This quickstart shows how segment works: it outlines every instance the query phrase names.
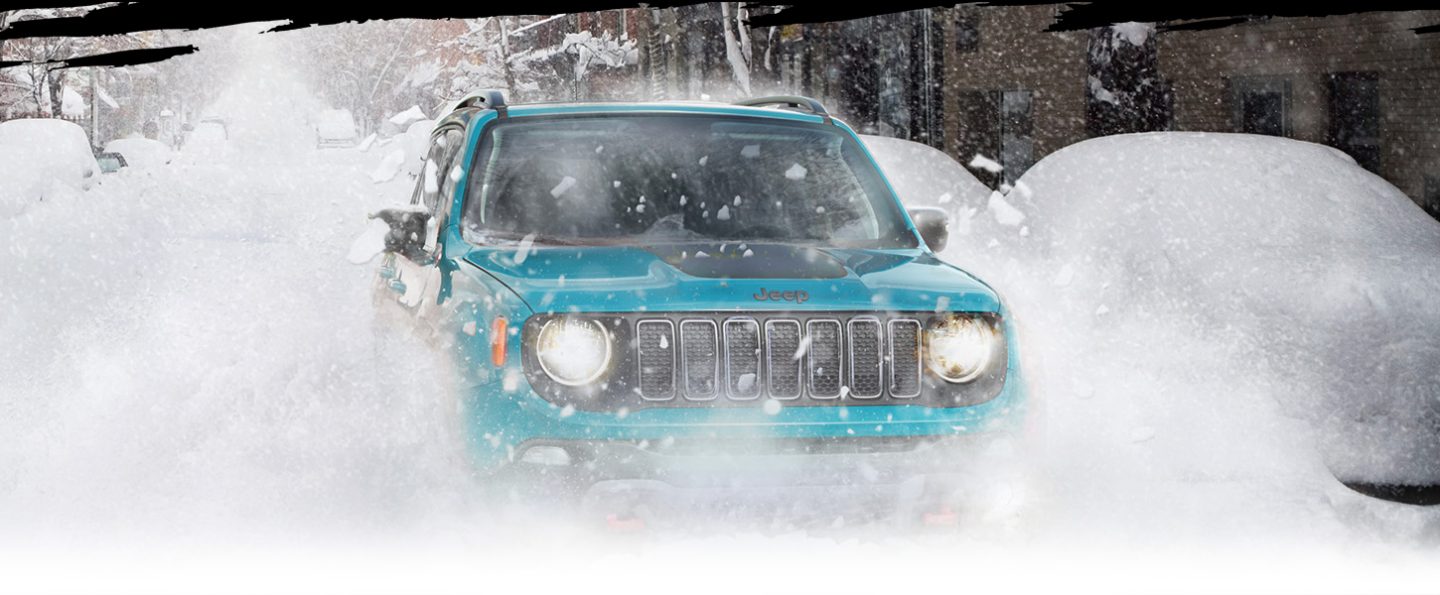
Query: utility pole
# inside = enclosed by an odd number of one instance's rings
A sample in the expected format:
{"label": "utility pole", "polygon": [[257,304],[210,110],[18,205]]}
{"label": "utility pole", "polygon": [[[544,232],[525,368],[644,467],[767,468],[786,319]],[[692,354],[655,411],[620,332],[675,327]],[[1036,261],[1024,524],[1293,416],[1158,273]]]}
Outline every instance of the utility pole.
{"label": "utility pole", "polygon": [[91,129],[90,138],[93,145],[100,148],[99,127],[99,105],[100,101],[99,92],[99,82],[98,84],[99,70],[95,67],[89,68],[90,88],[90,119]]}

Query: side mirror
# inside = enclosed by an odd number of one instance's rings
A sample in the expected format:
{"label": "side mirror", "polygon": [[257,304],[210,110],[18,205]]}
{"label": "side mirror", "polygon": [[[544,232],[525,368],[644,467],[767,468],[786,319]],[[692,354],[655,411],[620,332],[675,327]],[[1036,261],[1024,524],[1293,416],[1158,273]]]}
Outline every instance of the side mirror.
{"label": "side mirror", "polygon": [[427,234],[427,227],[430,217],[430,213],[417,206],[385,208],[370,215],[370,219],[379,219],[389,225],[389,232],[385,235],[384,248],[385,253],[394,253],[415,260],[420,260],[425,253],[424,245]]}
{"label": "side mirror", "polygon": [[914,207],[907,210],[917,230],[931,251],[940,253],[945,247],[948,240],[948,231],[949,215],[944,209],[936,207]]}

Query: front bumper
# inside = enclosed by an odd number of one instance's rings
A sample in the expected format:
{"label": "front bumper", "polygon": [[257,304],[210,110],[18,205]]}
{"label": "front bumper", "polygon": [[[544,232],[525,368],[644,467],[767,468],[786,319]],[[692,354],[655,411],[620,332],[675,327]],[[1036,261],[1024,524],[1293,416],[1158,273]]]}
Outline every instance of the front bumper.
{"label": "front bumper", "polygon": [[[592,412],[561,408],[543,399],[521,383],[508,393],[499,387],[474,391],[466,401],[464,416],[472,461],[479,474],[488,475],[523,461],[527,449],[549,443],[565,444],[576,450],[570,457],[596,466],[611,460],[698,461],[692,458],[656,459],[658,445],[707,443],[774,456],[772,446],[827,443],[855,449],[884,440],[897,440],[915,448],[929,448],[934,439],[988,434],[1015,430],[1024,418],[1026,388],[1023,378],[1013,366],[998,397],[973,406],[940,408],[911,405],[794,406],[768,409],[760,401],[750,408],[654,408],[637,411]],[[811,452],[793,454],[807,461],[818,455]]]}

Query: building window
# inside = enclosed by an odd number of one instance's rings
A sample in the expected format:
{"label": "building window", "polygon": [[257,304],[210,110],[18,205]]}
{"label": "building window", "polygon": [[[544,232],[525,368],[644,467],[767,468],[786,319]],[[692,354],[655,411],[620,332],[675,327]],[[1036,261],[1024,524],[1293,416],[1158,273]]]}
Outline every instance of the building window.
{"label": "building window", "polygon": [[1238,132],[1276,136],[1291,136],[1290,112],[1290,81],[1282,78],[1268,77],[1245,77],[1232,80],[1234,129]]}
{"label": "building window", "polygon": [[1373,172],[1379,173],[1381,151],[1379,85],[1378,74],[1371,72],[1332,73],[1328,79],[1329,95],[1329,123],[1327,143],[1350,154],[1360,165]]}
{"label": "building window", "polygon": [[1003,167],[1002,178],[1005,183],[1013,185],[1018,178],[1033,164],[1034,159],[1033,155],[1032,92],[1022,90],[1001,92],[1000,110],[1001,124],[1000,163]]}
{"label": "building window", "polygon": [[960,53],[969,53],[978,51],[980,35],[979,22],[979,15],[975,12],[962,10],[957,13],[955,20],[955,43],[956,51]]}
{"label": "building window", "polygon": [[[966,164],[977,177],[989,185],[1013,184],[1034,162],[1033,117],[1033,92],[1026,90],[1002,91],[966,91],[959,94],[960,131],[956,143],[956,156],[961,163]],[[997,173],[988,162],[993,162],[1003,168]]]}

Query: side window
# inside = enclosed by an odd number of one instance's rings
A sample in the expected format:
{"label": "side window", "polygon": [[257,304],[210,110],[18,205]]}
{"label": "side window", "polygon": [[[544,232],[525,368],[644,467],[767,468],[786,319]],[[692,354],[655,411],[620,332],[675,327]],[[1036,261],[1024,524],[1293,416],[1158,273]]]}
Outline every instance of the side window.
{"label": "side window", "polygon": [[[437,206],[441,209],[447,209],[453,204],[456,188],[464,172],[465,162],[463,164],[465,135],[461,129],[451,129],[446,132],[444,136],[447,147],[447,152],[444,166],[441,170],[441,195]],[[441,217],[441,213],[432,211],[437,219]]]}
{"label": "side window", "polygon": [[454,170],[458,155],[462,154],[464,133],[460,128],[448,128],[432,137],[430,149],[422,166],[412,203],[423,206],[431,215],[427,229],[427,237],[424,245],[427,252],[433,252],[437,248],[439,231],[444,225],[449,206],[454,195],[454,185],[461,175]]}
{"label": "side window", "polygon": [[421,204],[434,215],[438,203],[442,180],[444,174],[442,169],[446,161],[450,143],[447,139],[448,131],[432,136],[430,147],[423,164],[417,182],[416,194],[418,199],[414,204]]}

